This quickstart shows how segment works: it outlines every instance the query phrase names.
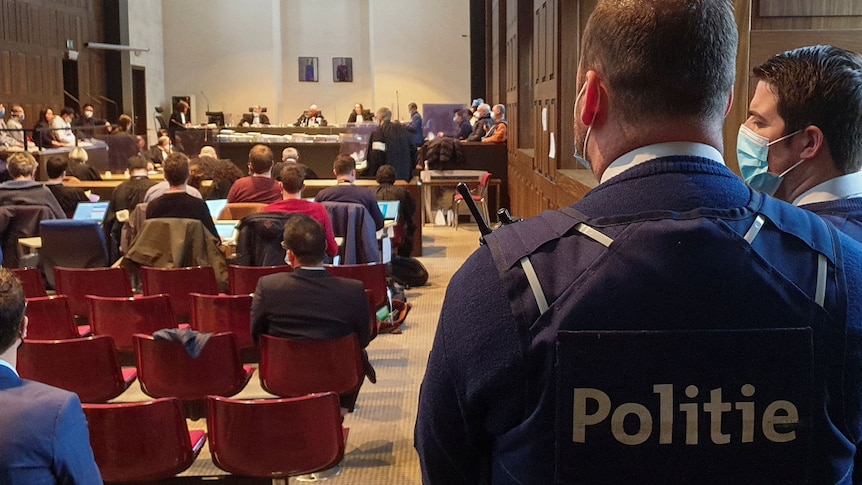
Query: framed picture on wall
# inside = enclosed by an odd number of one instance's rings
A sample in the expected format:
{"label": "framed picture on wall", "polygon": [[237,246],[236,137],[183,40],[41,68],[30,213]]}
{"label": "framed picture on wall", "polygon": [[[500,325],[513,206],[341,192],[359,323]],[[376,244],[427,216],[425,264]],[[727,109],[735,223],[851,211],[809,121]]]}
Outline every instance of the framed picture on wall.
{"label": "framed picture on wall", "polygon": [[299,57],[299,82],[318,82],[318,57]]}
{"label": "framed picture on wall", "polygon": [[333,82],[353,82],[352,62],[352,58],[348,57],[332,57],[333,77]]}

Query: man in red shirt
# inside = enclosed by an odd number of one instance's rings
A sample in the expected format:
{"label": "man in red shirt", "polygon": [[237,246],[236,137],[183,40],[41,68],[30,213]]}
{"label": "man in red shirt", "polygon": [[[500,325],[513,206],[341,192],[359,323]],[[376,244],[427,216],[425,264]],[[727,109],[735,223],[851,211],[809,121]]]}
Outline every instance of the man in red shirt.
{"label": "man in red shirt", "polygon": [[305,173],[306,173],[304,165],[296,163],[287,163],[281,171],[281,182],[277,182],[281,189],[282,200],[273,203],[265,207],[262,212],[304,213],[317,221],[324,227],[327,242],[326,253],[333,258],[338,252],[338,246],[335,240],[331,221],[327,211],[321,203],[308,201],[302,198],[302,192],[304,188]]}
{"label": "man in red shirt", "polygon": [[281,192],[278,182],[272,178],[271,172],[273,165],[273,155],[271,149],[264,145],[255,145],[250,151],[248,164],[250,175],[236,180],[229,191],[228,198],[229,203],[245,202],[256,203],[272,203],[281,199]]}

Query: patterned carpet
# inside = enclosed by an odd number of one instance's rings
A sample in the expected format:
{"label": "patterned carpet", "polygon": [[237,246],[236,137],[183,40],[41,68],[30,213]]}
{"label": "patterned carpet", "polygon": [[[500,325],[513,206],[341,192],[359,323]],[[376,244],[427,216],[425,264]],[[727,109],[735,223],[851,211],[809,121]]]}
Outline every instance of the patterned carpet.
{"label": "patterned carpet", "polygon": [[[423,256],[421,260],[429,272],[429,285],[407,290],[408,300],[413,306],[400,335],[384,334],[375,339],[368,347],[369,357],[377,372],[378,383],[371,385],[367,380],[361,390],[355,412],[347,416],[344,423],[350,430],[341,474],[325,483],[350,485],[355,484],[378,484],[419,485],[421,481],[417,456],[413,446],[413,431],[420,387],[446,287],[452,275],[477,247],[479,234],[474,225],[463,224],[457,231],[449,227],[424,226],[423,231]],[[211,463],[209,451],[205,446],[195,464],[180,476],[187,477],[225,475]],[[256,373],[247,386],[236,398],[262,398],[273,397],[261,389],[258,377]],[[115,401],[140,401],[148,399],[136,383]],[[206,429],[205,420],[188,421],[191,429]],[[290,483],[301,483],[291,478]]]}

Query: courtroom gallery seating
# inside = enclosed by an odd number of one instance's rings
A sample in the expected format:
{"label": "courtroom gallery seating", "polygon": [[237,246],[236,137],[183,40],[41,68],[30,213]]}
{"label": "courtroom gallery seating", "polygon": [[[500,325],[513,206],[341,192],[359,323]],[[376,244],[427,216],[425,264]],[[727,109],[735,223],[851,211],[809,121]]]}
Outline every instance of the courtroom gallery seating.
{"label": "courtroom gallery seating", "polygon": [[98,404],[85,404],[83,408],[89,427],[90,440],[95,459],[105,482],[143,482],[170,478],[190,467],[200,452],[206,439],[206,431],[189,430],[182,412],[180,399],[164,398],[146,402]]}
{"label": "courtroom gallery seating", "polygon": [[123,267],[82,268],[53,267],[55,286],[57,293],[67,296],[73,313],[79,320],[87,321],[89,313],[89,304],[85,295],[92,295],[108,297],[133,297],[132,285],[127,272]]}
{"label": "courtroom gallery seating", "polygon": [[55,286],[53,267],[58,266],[76,268],[84,268],[105,267],[109,265],[107,246],[104,233],[99,223],[91,220],[67,220],[45,220],[40,223],[40,234],[42,241],[42,246],[39,252],[39,259],[49,285]]}
{"label": "courtroom gallery seating", "polygon": [[213,294],[218,294],[219,290],[213,267],[209,266],[201,266],[170,268],[161,268],[142,266],[140,271],[144,295],[166,294],[170,296],[172,308],[178,322],[191,322],[191,298],[190,293]]}
{"label": "courtroom gallery seating", "polygon": [[151,334],[158,330],[165,328],[177,328],[169,295],[152,295],[126,298],[87,296],[90,306],[90,325],[94,335],[108,335],[113,338],[118,351],[125,357],[133,357],[134,349],[133,334],[138,333]]}
{"label": "courtroom gallery seating", "polygon": [[207,428],[209,432],[209,446],[213,461],[219,468],[235,475],[270,479],[296,476],[329,469],[337,465],[343,458],[346,438],[343,429],[337,394],[328,392],[287,399],[240,400],[213,396],[208,397]]}
{"label": "courtroom gallery seating", "polygon": [[263,276],[280,272],[292,272],[293,268],[288,265],[264,266],[252,266],[228,265],[229,285],[229,294],[252,294],[256,289],[258,280]]}
{"label": "courtroom gallery seating", "polygon": [[118,396],[126,390],[136,377],[136,370],[132,368],[120,368],[113,340],[107,336],[91,336],[93,337],[63,340],[36,340],[26,339],[18,351],[18,371],[21,377],[37,381],[74,392],[79,396],[82,402],[97,403],[105,402]]}
{"label": "courtroom gallery seating", "polygon": [[77,338],[90,335],[90,325],[76,325],[75,317],[71,309],[68,297],[64,295],[52,295],[35,298],[27,298],[26,314],[28,318],[27,337],[33,339],[51,340]]}

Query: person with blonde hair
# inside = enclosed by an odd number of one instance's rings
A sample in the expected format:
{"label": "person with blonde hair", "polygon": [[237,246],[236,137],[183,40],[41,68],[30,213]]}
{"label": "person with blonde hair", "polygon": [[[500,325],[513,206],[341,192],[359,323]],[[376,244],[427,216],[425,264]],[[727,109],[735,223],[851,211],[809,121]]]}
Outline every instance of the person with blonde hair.
{"label": "person with blonde hair", "polygon": [[12,179],[0,184],[0,205],[26,205],[45,206],[49,208],[55,219],[65,219],[66,215],[51,191],[41,183],[35,181],[36,170],[38,169],[38,163],[29,152],[14,152],[7,159],[7,169]]}
{"label": "person with blonde hair", "polygon": [[89,158],[86,150],[81,147],[74,147],[69,154],[69,164],[66,170],[67,175],[83,181],[103,180],[96,169],[87,163]]}

